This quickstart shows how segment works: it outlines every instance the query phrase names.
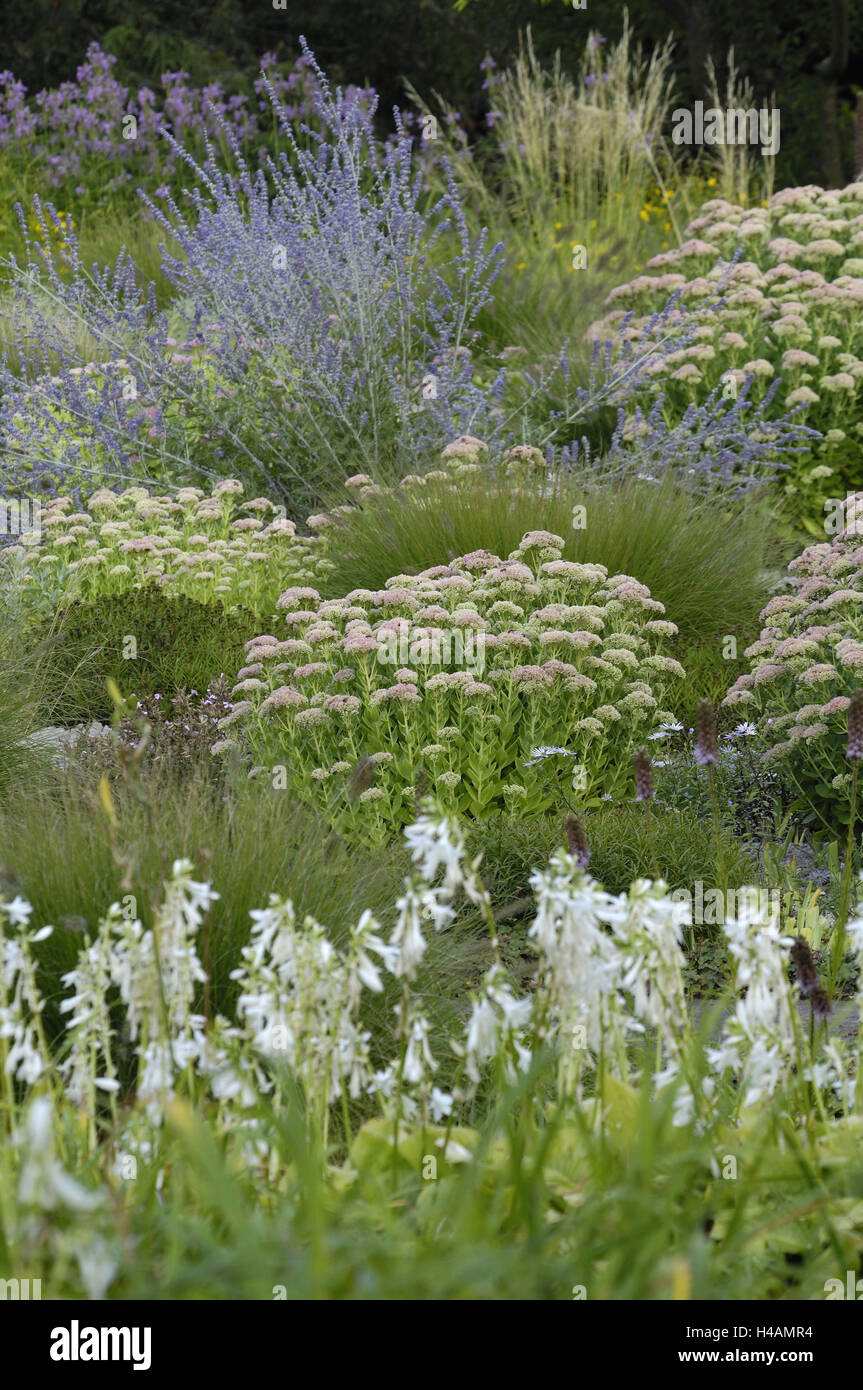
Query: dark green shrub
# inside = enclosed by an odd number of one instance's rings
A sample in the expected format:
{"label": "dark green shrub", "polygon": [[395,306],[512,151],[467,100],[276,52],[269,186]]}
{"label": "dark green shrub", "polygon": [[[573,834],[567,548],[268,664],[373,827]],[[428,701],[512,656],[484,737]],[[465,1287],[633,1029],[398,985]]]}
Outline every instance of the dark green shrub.
{"label": "dark green shrub", "polygon": [[106,681],[113,678],[124,696],[145,700],[158,694],[167,701],[182,689],[204,692],[213,678],[238,669],[243,663],[244,643],[260,630],[260,619],[244,608],[227,611],[219,603],[197,601],[184,595],[166,595],[153,585],[141,589],[70,604],[41,635],[52,639],[52,650],[43,702],[45,720],[68,724],[110,717],[112,707]]}

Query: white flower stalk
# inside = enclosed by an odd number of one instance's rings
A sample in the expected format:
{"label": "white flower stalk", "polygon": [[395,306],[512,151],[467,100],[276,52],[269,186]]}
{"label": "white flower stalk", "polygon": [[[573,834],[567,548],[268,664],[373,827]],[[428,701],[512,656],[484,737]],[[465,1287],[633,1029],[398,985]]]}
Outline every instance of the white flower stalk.
{"label": "white flower stalk", "polygon": [[480,1068],[496,1058],[500,1058],[505,1079],[509,1085],[515,1080],[517,1069],[525,1070],[529,1064],[531,1055],[520,1035],[529,1022],[534,1002],[529,998],[519,1000],[514,995],[505,970],[500,964],[494,964],[484,977],[480,991],[474,1000],[472,1012],[467,1028],[465,1048],[465,1071],[472,1083],[478,1084],[481,1078]]}
{"label": "white flower stalk", "polygon": [[170,1102],[174,1097],[175,1068],[169,1040],[158,1036],[149,1039],[146,1044],[138,1049],[139,1064],[136,1102],[141,1105],[150,1123],[155,1126],[160,1124]]}
{"label": "white flower stalk", "polygon": [[137,1091],[153,1123],[158,1123],[175,1092],[176,1073],[206,1062],[205,1018],[192,1012],[197,986],[207,979],[196,952],[194,938],[212,902],[219,897],[210,886],[192,879],[193,866],[189,860],[176,860],[153,929],[145,931],[139,919],[128,920],[115,903],[109,913],[114,936],[110,967],[112,980],[117,985],[126,1008],[130,1037],[137,1043],[140,1068]]}
{"label": "white flower stalk", "polygon": [[410,1122],[416,1117],[419,1108],[417,1102],[403,1086],[399,1087],[398,1080],[398,1064],[395,1060],[372,1074],[366,1085],[366,1093],[378,1096],[383,1116],[388,1119],[395,1119],[397,1114],[398,1121]]}
{"label": "white flower stalk", "polygon": [[435,1085],[431,1091],[429,1098],[429,1110],[434,1123],[439,1124],[451,1116],[454,1102],[454,1097],[449,1093],[442,1091]]}
{"label": "white flower stalk", "polygon": [[388,944],[392,951],[388,959],[390,971],[397,977],[409,981],[414,981],[420,963],[427,949],[427,943],[421,927],[421,915],[426,905],[426,896],[417,886],[406,879],[404,894],[397,901],[398,918]]}
{"label": "white flower stalk", "polygon": [[824,1044],[820,1060],[806,1069],[805,1075],[819,1091],[838,1100],[846,1114],[853,1114],[857,1089],[856,1078],[851,1075],[852,1069],[845,1054],[842,1039],[833,1037]]}
{"label": "white flower stalk", "polygon": [[233,1027],[220,1015],[215,1019],[208,1043],[206,1066],[213,1098],[223,1106],[226,1114],[235,1106],[242,1110],[252,1107],[259,1098],[272,1090],[272,1082],[267,1078],[256,1057],[244,1044],[246,1040],[242,1029]]}
{"label": "white flower stalk", "polygon": [[405,829],[404,836],[423,882],[431,888],[440,869],[444,869],[444,879],[437,891],[443,901],[451,900],[458,890],[462,889],[471,902],[480,904],[486,901],[487,896],[476,877],[477,863],[465,866],[466,850],[462,828],[453,819],[438,812],[431,801],[427,799],[423,811],[414,824]]}
{"label": "white flower stalk", "polygon": [[465,878],[463,863],[465,850],[461,828],[447,817],[436,815],[428,802],[427,807],[414,824],[405,828],[404,837],[411,852],[412,859],[425,883],[432,884],[440,869],[444,868],[443,892],[450,898],[463,885]]}
{"label": "white flower stalk", "polygon": [[602,890],[578,865],[573,855],[561,850],[551,858],[547,869],[534,871],[530,880],[537,899],[537,910],[529,935],[536,941],[541,957],[536,1013],[540,1037],[556,1035],[562,1058],[561,1085],[567,1090],[576,1085],[582,1067],[593,1064],[592,1054],[621,1075],[626,1075],[624,1033],[631,1024],[624,1013],[618,989],[622,960],[619,948],[603,926],[624,914],[619,901]]}
{"label": "white flower stalk", "polygon": [[371,959],[367,952],[373,951],[380,956],[391,971],[395,955],[378,934],[381,926],[369,910],[365,910],[352,933],[348,957],[349,979],[349,995],[353,1004],[358,1003],[363,986],[376,994],[382,992],[383,984],[378,967]]}
{"label": "white flower stalk", "polygon": [[743,1109],[771,1097],[790,1073],[796,1057],[793,995],[786,975],[786,949],[793,944],[791,938],[782,936],[761,902],[756,887],[737,894],[743,910],[739,918],[726,920],[724,928],[729,950],[735,962],[737,988],[742,992],[731,1015],[725,1022],[719,1047],[707,1051],[710,1066],[718,1073],[732,1071],[739,1083]]}
{"label": "white flower stalk", "polygon": [[76,968],[62,977],[62,983],[74,993],[60,1003],[60,1013],[73,1015],[65,1024],[71,1041],[69,1053],[57,1068],[65,1080],[66,1094],[75,1106],[92,1118],[95,1112],[97,1089],[111,1094],[119,1089],[112,1056],[111,1041],[113,1034],[107,997],[111,986],[111,936],[115,918],[110,914],[119,910],[116,904],[100,922],[95,941],[80,953]]}
{"label": "white flower stalk", "polygon": [[429,1022],[413,1004],[408,1011],[405,1027],[407,1041],[402,1072],[403,1079],[410,1087],[423,1088],[424,1083],[429,1080],[439,1066],[432,1055],[429,1042]]}
{"label": "white flower stalk", "polygon": [[[32,911],[32,906],[18,896],[12,902],[0,904],[0,1035],[4,1074],[28,1085],[35,1085],[50,1067],[51,1062],[40,1018],[45,1007],[36,983],[36,965],[31,952],[31,946],[47,939],[54,929],[48,925],[32,933],[26,931]],[[11,934],[4,924],[19,929],[15,935]]]}
{"label": "white flower stalk", "polygon": [[682,948],[683,927],[691,924],[691,908],[687,904],[674,902],[667,896],[665,883],[640,879],[619,900],[623,913],[612,923],[615,940],[621,953],[620,986],[630,997],[634,1014],[645,1026],[657,1029],[664,1050],[672,1057],[679,1057],[691,1039],[691,1013],[687,1002],[684,981],[685,956]]}
{"label": "white flower stalk", "polygon": [[39,1096],[32,1100],[26,1112],[22,1129],[12,1136],[12,1145],[21,1149],[21,1162],[18,1187],[18,1203],[21,1208],[37,1208],[48,1211],[63,1207],[74,1213],[90,1213],[103,1203],[102,1193],[87,1190],[56,1160],[53,1104],[49,1096]]}
{"label": "white flower stalk", "polygon": [[374,919],[369,915],[362,918],[345,958],[331,944],[323,927],[309,916],[299,928],[292,903],[272,897],[267,910],[252,912],[253,924],[250,945],[243,950],[243,965],[231,975],[242,984],[237,1008],[245,1036],[257,1052],[270,1059],[283,1062],[301,1083],[308,1101],[322,1113],[340,1096],[343,1084],[353,1097],[362,1093],[368,1077],[368,1035],[357,1026],[363,976],[371,988],[381,988],[380,978],[365,948],[387,951],[373,931]]}
{"label": "white flower stalk", "polygon": [[164,997],[172,1033],[176,1036],[184,1036],[195,1031],[191,1013],[197,986],[205,981],[206,977],[195,949],[195,937],[211,905],[219,896],[209,885],[192,880],[193,864],[187,860],[176,860],[173,865],[172,877],[165,886],[165,896],[159,911],[157,923],[159,962]]}

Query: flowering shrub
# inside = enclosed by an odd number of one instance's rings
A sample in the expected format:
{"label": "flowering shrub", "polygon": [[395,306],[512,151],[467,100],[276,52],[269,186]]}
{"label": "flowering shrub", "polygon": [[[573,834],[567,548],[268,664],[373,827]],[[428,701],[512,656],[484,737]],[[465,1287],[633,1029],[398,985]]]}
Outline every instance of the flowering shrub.
{"label": "flowering shrub", "polygon": [[200,602],[217,601],[227,608],[241,605],[263,617],[270,614],[286,583],[320,583],[330,569],[319,538],[298,535],[296,525],[284,516],[284,510],[262,496],[242,501],[243,484],[228,478],[214,485],[209,494],[193,486],[156,495],[140,485],[120,492],[100,488],[87,499],[85,511],[76,510],[71,498],[62,495],[47,503],[40,517],[40,532],[22,536],[19,544],[0,549],[0,579],[10,604],[20,602],[33,613],[48,616],[73,597],[88,600],[116,595],[152,582],[167,594],[182,594]]}
{"label": "flowering shrub", "polygon": [[[501,430],[498,401],[504,377],[475,382],[472,358],[477,316],[486,303],[501,260],[484,233],[472,235],[455,182],[430,206],[413,163],[413,139],[399,116],[394,139],[383,145],[374,133],[374,107],[354,92],[333,91],[305,48],[318,85],[313,102],[321,133],[304,149],[275,88],[263,79],[286,149],[256,174],[249,168],[229,127],[220,127],[239,170],[233,175],[211,158],[200,166],[188,150],[178,150],[198,181],[184,213],[171,196],[150,208],[179,251],[166,257],[163,271],[187,312],[193,351],[174,353],[168,316],[157,309],[153,289],[141,290],[128,257],[109,270],[91,271],[82,265],[73,229],[63,255],[27,247],[27,266],[12,265],[12,316],[23,371],[0,367],[0,441],[22,481],[36,487],[79,474],[189,477],[197,470],[230,469],[284,494],[295,510],[318,495],[324,479],[343,476],[346,457],[368,467],[395,466],[403,471],[444,438],[481,424],[491,439]],[[80,339],[82,325],[103,344],[116,371],[98,365],[87,376]]]}
{"label": "flowering shrub", "polygon": [[[863,371],[863,331],[859,309],[863,299],[863,184],[858,182],[838,191],[809,186],[777,192],[765,208],[744,209],[717,198],[707,201],[687,229],[687,241],[650,259],[643,274],[609,294],[610,312],[590,329],[591,336],[635,335],[673,292],[683,309],[696,306],[714,293],[718,280],[728,277],[722,304],[694,335],[695,341],[670,355],[658,350],[651,371],[663,391],[665,410],[676,416],[719,384],[730,397],[751,377],[753,401],[765,400],[771,386],[776,389],[765,414],[775,420],[797,406],[799,419],[825,435],[816,457],[804,456],[784,481],[794,511],[813,533],[824,495],[844,495],[846,480],[855,478],[860,445],[858,390]],[[741,256],[732,266],[720,265],[742,248]]]}
{"label": "flowering shrub", "polygon": [[423,766],[446,806],[476,816],[507,805],[529,814],[548,808],[556,800],[540,770],[527,765],[536,746],[565,743],[580,771],[579,791],[589,797],[617,790],[628,773],[626,753],[663,714],[659,704],[684,670],[660,648],[677,630],[645,587],[626,574],[609,575],[604,566],[563,561],[561,536],[534,530],[505,560],[482,549],[417,574],[394,576],[381,591],[353,590],[343,598],[324,600],[313,586],[291,586],[280,597],[287,635],[264,634],[250,641],[234,693],[243,697],[230,722],[239,720],[260,765],[284,765],[297,785],[330,801],[342,790],[343,775],[361,754],[373,757],[378,779],[346,813],[354,821],[393,827],[409,819],[415,776]]}
{"label": "flowering shrub", "polygon": [[863,656],[863,492],[851,495],[845,505],[845,526],[834,539],[810,546],[788,564],[790,591],[773,597],[762,612],[763,627],[758,641],[745,650],[752,669],[738,678],[723,701],[757,722],[765,762],[781,764],[794,785],[828,827],[848,818],[851,776],[846,758],[849,694],[860,685]]}
{"label": "flowering shrub", "polygon": [[[141,758],[150,764],[161,763],[176,771],[186,768],[195,773],[214,742],[221,738],[219,722],[231,713],[233,706],[227,681],[223,675],[210,681],[205,692],[182,690],[171,698],[157,692],[137,702],[134,714],[123,714],[117,721],[116,732],[119,743],[131,752],[139,749]],[[117,758],[113,740],[104,739],[86,748],[85,753],[91,766],[97,766],[106,776],[116,772]],[[145,746],[141,747],[145,726],[148,731]]]}
{"label": "flowering shrub", "polygon": [[[50,188],[73,187],[78,195],[94,189],[99,201],[126,188],[170,183],[183,166],[176,147],[166,142],[161,131],[169,130],[178,142],[203,151],[205,139],[214,135],[220,119],[238,140],[263,162],[269,123],[258,118],[268,112],[263,75],[254,81],[254,98],[241,94],[227,95],[218,81],[201,88],[190,87],[185,71],[163,74],[161,95],[145,87],[132,94],[112,73],[118,59],[92,42],[74,80],[65,82],[55,89],[42,91],[28,101],[26,87],[9,71],[0,72],[0,146],[8,163],[39,164]],[[301,55],[285,78],[278,73],[274,54],[264,54],[260,65],[292,118],[314,122],[312,97],[317,83],[307,58]],[[369,99],[371,93],[350,87],[348,93]],[[134,118],[135,139],[123,137]]]}

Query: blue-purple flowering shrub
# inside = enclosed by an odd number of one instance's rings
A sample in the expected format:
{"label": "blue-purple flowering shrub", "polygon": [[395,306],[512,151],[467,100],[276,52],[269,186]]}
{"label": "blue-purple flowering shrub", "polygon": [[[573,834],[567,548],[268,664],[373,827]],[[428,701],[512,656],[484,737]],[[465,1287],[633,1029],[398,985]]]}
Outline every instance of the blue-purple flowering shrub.
{"label": "blue-purple flowering shrub", "polygon": [[501,262],[483,231],[473,234],[445,158],[437,160],[446,191],[434,200],[427,192],[425,157],[397,112],[395,135],[383,143],[374,135],[375,101],[366,90],[333,90],[304,47],[314,125],[301,122],[265,72],[261,79],[285,148],[255,172],[225,114],[213,115],[235,171],[221,167],[214,145],[201,164],[171,136],[164,142],[198,181],[184,208],[173,197],[144,201],[172,239],[162,268],[178,297],[169,313],[158,308],[153,288],[141,289],[132,258],[123,253],[112,267],[84,267],[74,227],[36,199],[37,224],[59,234],[35,240],[25,226],[25,262],[11,264],[12,292],[6,309],[18,361],[0,366],[0,475],[7,491],[51,493],[144,478],[170,485],[233,475],[285,502],[297,517],[334,480],[358,470],[391,477],[421,469],[454,436],[475,432],[491,444],[521,440],[562,447],[579,467],[593,465],[589,445],[575,439],[601,405],[616,405],[621,414],[610,442],[609,470],[653,473],[673,466],[685,480],[743,484],[773,469],[796,432],[783,421],[764,425],[758,408],[711,399],[703,408],[670,425],[657,410],[645,422],[624,413],[655,364],[656,344],[680,351],[704,329],[699,318],[667,305],[614,356],[598,348],[586,385],[573,373],[566,343],[545,363],[526,371],[483,355],[476,324]]}
{"label": "blue-purple flowering shrub", "polygon": [[[160,94],[145,86],[134,93],[115,78],[116,57],[91,42],[73,80],[28,97],[26,86],[9,70],[0,72],[0,145],[7,177],[39,168],[40,185],[98,206],[127,190],[132,196],[139,185],[166,190],[184,170],[179,150],[162,137],[167,129],[183,147],[204,153],[206,139],[218,137],[221,122],[253,157],[263,162],[274,131],[263,83],[269,81],[291,119],[314,123],[313,95],[317,83],[308,55],[301,55],[287,74],[280,74],[274,53],[261,56],[261,75],[252,84],[252,92],[228,94],[217,80],[200,88],[190,85],[186,71],[164,72]],[[347,94],[370,100],[371,91],[350,86]]]}
{"label": "blue-purple flowering shrub", "polygon": [[[164,263],[185,319],[186,352],[172,350],[172,321],[137,284],[131,260],[121,257],[112,269],[90,271],[81,264],[73,230],[65,253],[27,246],[27,265],[14,268],[11,313],[19,324],[20,378],[7,366],[0,371],[3,472],[19,486],[63,485],[86,477],[104,484],[120,473],[192,481],[196,472],[239,474],[298,506],[315,499],[324,479],[359,467],[407,471],[430,447],[474,427],[490,439],[500,432],[497,403],[504,379],[475,381],[473,320],[489,295],[498,260],[484,235],[471,235],[452,180],[448,192],[428,207],[412,163],[412,141],[396,113],[397,138],[383,145],[374,138],[374,106],[356,93],[333,91],[318,68],[313,105],[321,129],[304,149],[273,86],[263,79],[288,150],[254,174],[229,126],[221,124],[238,172],[219,169],[214,150],[202,166],[176,146],[198,181],[185,212],[169,197],[166,212],[150,207],[181,249]],[[77,333],[82,321],[103,344],[114,368],[86,367]]]}

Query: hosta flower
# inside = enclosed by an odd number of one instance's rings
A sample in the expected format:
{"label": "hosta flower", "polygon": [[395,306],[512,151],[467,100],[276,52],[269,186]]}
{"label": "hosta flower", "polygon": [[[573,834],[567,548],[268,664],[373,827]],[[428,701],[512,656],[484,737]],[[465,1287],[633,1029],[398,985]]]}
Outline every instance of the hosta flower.
{"label": "hosta flower", "polygon": [[518,1037],[527,1025],[531,1015],[532,1003],[530,998],[519,1000],[513,995],[511,985],[502,966],[494,964],[485,976],[479,993],[474,1001],[465,1044],[466,1073],[475,1085],[481,1080],[480,1068],[498,1056],[504,1063],[506,1079],[511,1083],[515,1076],[512,1054],[516,1057],[520,1068],[525,1069],[530,1059],[530,1053]]}
{"label": "hosta flower", "polygon": [[432,1055],[429,1042],[429,1021],[419,1011],[414,1011],[409,1018],[407,1027],[408,1037],[402,1073],[403,1079],[410,1085],[419,1085],[439,1067]]}
{"label": "hosta flower", "polygon": [[398,919],[388,944],[393,949],[392,962],[388,967],[395,976],[411,981],[415,978],[418,966],[428,947],[421,926],[422,895],[407,882],[405,892],[397,901]]}
{"label": "hosta flower", "polygon": [[32,1100],[26,1110],[23,1127],[12,1138],[12,1146],[21,1150],[21,1162],[17,1196],[19,1206],[25,1209],[34,1207],[49,1211],[64,1207],[73,1213],[90,1214],[104,1203],[104,1194],[86,1189],[56,1159],[55,1119],[51,1097],[42,1095]]}
{"label": "hosta flower", "polygon": [[738,998],[734,1011],[724,1025],[720,1045],[707,1053],[711,1066],[717,1071],[731,1070],[738,1077],[744,1108],[772,1097],[795,1063],[796,1051],[791,995],[786,973],[784,952],[793,944],[791,938],[781,936],[776,925],[768,919],[757,889],[751,889],[742,896],[738,895],[739,916],[727,918],[724,928],[729,950],[735,962],[737,988],[746,992]]}

